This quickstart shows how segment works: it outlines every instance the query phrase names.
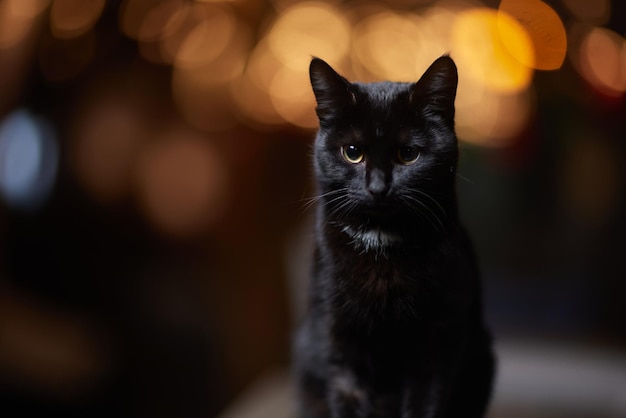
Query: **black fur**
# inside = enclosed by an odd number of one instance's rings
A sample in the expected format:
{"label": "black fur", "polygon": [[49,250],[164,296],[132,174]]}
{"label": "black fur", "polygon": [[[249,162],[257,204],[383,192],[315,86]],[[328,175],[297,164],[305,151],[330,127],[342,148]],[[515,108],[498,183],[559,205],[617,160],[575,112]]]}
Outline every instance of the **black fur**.
{"label": "black fur", "polygon": [[[294,364],[297,385],[300,418],[386,417],[476,418],[484,416],[491,390],[493,369],[490,338],[483,322],[479,276],[471,243],[458,221],[455,185],[458,151],[454,125],[454,101],[457,83],[456,66],[450,57],[444,56],[436,60],[417,83],[349,83],[321,59],[313,58],[309,72],[316,99],[320,128],[315,141],[314,160],[319,193],[317,210],[316,241],[309,310],[296,336],[294,347]],[[349,162],[341,153],[353,145],[363,152],[363,161]],[[414,162],[409,159],[418,151],[419,157]]]}

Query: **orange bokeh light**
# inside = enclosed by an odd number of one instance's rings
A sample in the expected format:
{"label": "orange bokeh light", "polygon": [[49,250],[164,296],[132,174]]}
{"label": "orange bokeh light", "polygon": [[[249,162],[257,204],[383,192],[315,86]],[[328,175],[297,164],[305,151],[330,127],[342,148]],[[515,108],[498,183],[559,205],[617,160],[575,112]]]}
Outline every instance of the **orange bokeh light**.
{"label": "orange bokeh light", "polygon": [[[527,88],[532,80],[533,69],[516,58],[522,56],[529,60],[533,53],[532,43],[525,29],[514,19],[505,13],[485,8],[474,8],[461,12],[458,16],[452,31],[451,39],[453,56],[457,61],[459,71],[463,71],[475,82],[483,84],[486,88],[504,93],[512,93],[521,91]],[[517,57],[511,54],[510,49],[515,49]]]}
{"label": "orange bokeh light", "polygon": [[187,236],[200,233],[221,216],[226,205],[227,173],[219,155],[206,139],[183,129],[176,129],[157,138],[143,153],[140,160],[136,178],[141,205],[148,217],[162,232],[176,236]]}
{"label": "orange bokeh light", "polygon": [[23,40],[29,32],[33,24],[35,18],[44,11],[49,4],[50,0],[0,0],[0,48],[8,48],[14,46]]}
{"label": "orange bokeh light", "polygon": [[516,19],[524,28],[528,34],[532,43],[534,54],[519,54],[518,49],[512,50],[517,45],[513,42],[505,42],[505,45],[520,62],[530,67],[541,70],[554,70],[560,68],[564,60],[567,49],[567,38],[565,29],[561,20],[556,12],[545,3],[539,0],[502,0],[499,10]]}
{"label": "orange bokeh light", "polygon": [[126,105],[121,98],[105,98],[95,105],[89,106],[76,120],[80,122],[75,126],[72,137],[71,160],[79,181],[99,200],[103,202],[112,202],[124,197],[129,192],[131,183],[130,179],[138,153],[146,137],[146,132],[140,122],[140,118],[135,108]]}
{"label": "orange bokeh light", "polygon": [[390,12],[381,12],[364,19],[354,28],[354,47],[353,51],[355,59],[372,74],[375,79],[383,79],[401,81],[415,81],[425,68],[419,68],[419,58],[424,56],[427,41],[421,29],[416,16],[412,19],[405,15],[401,15]]}
{"label": "orange bokeh light", "polygon": [[322,57],[333,62],[337,62],[347,55],[350,44],[350,24],[339,9],[324,3],[305,2],[289,8],[283,12],[273,24],[267,36],[268,47],[271,51],[283,65],[292,66],[296,71],[307,67],[312,55]]}

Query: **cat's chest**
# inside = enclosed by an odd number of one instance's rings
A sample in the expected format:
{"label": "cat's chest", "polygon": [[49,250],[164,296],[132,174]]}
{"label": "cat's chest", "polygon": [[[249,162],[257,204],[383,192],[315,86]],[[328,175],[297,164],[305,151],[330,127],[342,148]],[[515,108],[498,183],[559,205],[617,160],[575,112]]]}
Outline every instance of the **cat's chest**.
{"label": "cat's chest", "polygon": [[384,251],[368,251],[346,244],[337,254],[330,273],[330,293],[335,313],[349,324],[357,325],[362,324],[369,328],[380,325],[385,327],[404,324],[411,327],[427,318],[438,317],[448,304],[446,300],[450,295],[445,291],[454,275],[450,268],[455,263],[436,251],[422,249],[390,246]]}

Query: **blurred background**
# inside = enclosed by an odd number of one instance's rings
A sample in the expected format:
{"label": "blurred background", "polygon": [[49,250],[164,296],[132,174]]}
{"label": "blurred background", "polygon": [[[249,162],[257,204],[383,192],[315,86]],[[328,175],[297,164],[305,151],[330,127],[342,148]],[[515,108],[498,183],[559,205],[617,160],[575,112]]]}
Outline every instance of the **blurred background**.
{"label": "blurred background", "polygon": [[[271,370],[288,367],[290,330],[301,312],[311,234],[306,198],[313,194],[309,153],[316,124],[307,66],[312,55],[323,58],[349,79],[415,81],[437,56],[450,52],[460,70],[456,123],[462,151],[459,182],[462,216],[473,236],[484,274],[487,316],[505,356],[502,365],[504,397],[515,393],[513,381],[551,397],[524,376],[548,371],[557,400],[573,385],[573,396],[608,407],[603,413],[579,409],[579,416],[626,416],[626,407],[616,394],[624,380],[610,372],[626,371],[626,208],[625,204],[626,154],[626,3],[615,0],[545,0],[461,1],[413,0],[300,2],[287,0],[0,0],[0,403],[5,411],[19,411],[19,416],[52,412],[67,416],[206,417],[216,416],[252,383]],[[524,417],[524,398],[506,417]]]}

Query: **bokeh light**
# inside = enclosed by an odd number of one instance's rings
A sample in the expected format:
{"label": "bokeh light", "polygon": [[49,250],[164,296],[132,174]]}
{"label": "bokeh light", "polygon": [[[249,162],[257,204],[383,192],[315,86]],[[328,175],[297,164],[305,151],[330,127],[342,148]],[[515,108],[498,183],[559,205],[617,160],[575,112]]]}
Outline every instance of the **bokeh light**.
{"label": "bokeh light", "polygon": [[518,137],[519,132],[523,129],[530,117],[533,108],[532,95],[527,91],[504,94],[492,92],[487,90],[475,91],[476,96],[472,97],[472,92],[464,89],[467,87],[480,89],[480,86],[469,84],[460,84],[459,99],[457,103],[456,124],[457,134],[462,140],[482,147],[497,148],[510,146]]}
{"label": "bokeh light", "polygon": [[232,12],[224,8],[214,7],[206,16],[206,18],[197,25],[189,32],[176,52],[175,61],[175,66],[182,68],[196,67],[213,61],[220,57],[232,42],[236,35],[238,27],[236,19]]}
{"label": "bokeh light", "polygon": [[339,9],[324,3],[306,2],[292,7],[284,11],[273,24],[267,36],[268,45],[270,50],[283,65],[289,66],[298,71],[308,67],[311,56],[323,57],[330,62],[338,62],[347,54],[350,43],[350,25]]}
{"label": "bokeh light", "polygon": [[122,32],[127,36],[133,39],[138,39],[143,22],[145,18],[149,13],[152,8],[156,6],[155,2],[151,0],[124,0],[121,5],[119,11],[119,25]]}
{"label": "bokeh light", "polygon": [[[344,17],[340,10],[328,4],[315,2],[305,2],[286,9],[271,26],[263,41],[263,45],[255,51],[257,62],[275,61],[276,65],[271,68],[256,68],[249,74],[262,91],[267,91],[275,111],[283,120],[300,127],[311,128],[317,125],[313,110],[315,106],[313,96],[309,85],[308,66],[312,56],[323,57],[333,63],[338,63],[347,57],[351,38],[349,21]],[[257,57],[261,54],[271,54],[270,58]]]}
{"label": "bokeh light", "polygon": [[601,92],[610,96],[622,96],[626,90],[626,41],[618,34],[610,30],[602,28],[592,28],[583,38],[578,55],[578,67],[587,81]]}
{"label": "bokeh light", "polygon": [[376,79],[381,80],[414,81],[419,77],[419,70],[423,71],[426,67],[420,64],[420,58],[425,56],[425,46],[428,42],[420,28],[420,23],[415,16],[402,15],[389,12],[383,12],[372,15],[360,22],[354,29],[354,58],[359,63]]}
{"label": "bokeh light", "polygon": [[48,7],[50,0],[0,0],[0,49],[10,47],[22,41],[31,28],[35,19],[39,15]]}
{"label": "bokeh light", "polygon": [[281,64],[269,50],[266,40],[260,40],[248,58],[244,72],[232,85],[232,93],[242,119],[248,123],[259,127],[279,125],[284,121],[274,107],[269,91],[273,76],[280,70]]}
{"label": "bokeh light", "polygon": [[[533,46],[533,54],[528,54],[514,42],[503,42],[516,59],[530,67],[541,70],[554,70],[561,67],[567,51],[567,41],[566,32],[562,22],[557,13],[545,3],[539,0],[503,0],[500,4],[499,11],[508,14],[517,20],[524,28],[528,34]],[[510,26],[506,23],[505,30]],[[501,19],[500,24],[505,23]]]}
{"label": "bokeh light", "polygon": [[530,38],[524,28],[514,19],[505,13],[485,8],[472,8],[459,14],[452,32],[453,55],[458,61],[459,68],[466,72],[467,76],[484,85],[489,89],[505,93],[511,93],[520,91],[528,87],[531,81],[533,72],[532,68],[521,62],[508,51],[514,47],[517,56],[532,57],[533,47]]}
{"label": "bokeh light", "polygon": [[297,126],[308,128],[313,128],[317,126],[317,119],[313,110],[315,106],[313,95],[310,88],[307,83],[308,82],[307,73],[302,71],[296,70],[288,66],[284,66],[275,74],[269,87],[269,93],[274,107],[277,113],[285,120]]}
{"label": "bokeh light", "polygon": [[0,192],[6,203],[12,207],[25,210],[35,209],[45,201],[52,189],[56,177],[58,161],[58,148],[56,140],[50,127],[44,122],[34,117],[24,110],[17,110],[0,122]]}
{"label": "bokeh light", "polygon": [[[314,192],[310,152],[318,124],[308,70],[311,58],[318,55],[350,81],[373,82],[385,80],[415,82],[435,59],[448,53],[458,66],[455,128],[462,146],[458,182],[459,215],[473,235],[485,282],[486,315],[494,321],[494,335],[532,337],[533,343],[550,339],[624,348],[626,338],[619,333],[623,320],[626,270],[622,261],[626,195],[624,109],[626,102],[626,1],[611,0],[0,0],[0,266],[0,363],[4,410],[20,410],[24,416],[45,415],[51,409],[61,416],[231,416],[223,410],[245,386],[268,370],[287,365],[290,324],[287,284],[292,276],[308,277],[309,214],[306,197]],[[541,402],[524,404],[523,415],[547,406],[542,415],[573,416],[556,410],[571,387],[546,390],[540,383],[533,392],[542,392]],[[617,414],[576,411],[589,416],[620,416],[625,402],[605,402],[610,384],[599,384],[591,396],[578,384],[585,399],[596,399],[606,408],[619,407]],[[516,376],[531,376],[522,362]],[[513,408],[492,416],[514,416]],[[498,385],[494,406],[502,405]]]}
{"label": "bokeh light", "polygon": [[70,38],[80,36],[91,28],[99,18],[105,6],[105,0],[54,0],[51,7],[50,16],[51,29],[54,36],[61,38]]}
{"label": "bokeh light", "polygon": [[218,152],[205,138],[185,129],[173,128],[156,138],[142,154],[136,173],[136,181],[141,205],[147,216],[160,231],[176,237],[184,237],[201,233],[221,216],[227,204],[228,181],[226,168]]}
{"label": "bokeh light", "polygon": [[135,108],[128,105],[123,99],[115,97],[101,98],[98,104],[90,105],[83,109],[72,133],[72,150],[71,161],[78,178],[86,189],[100,202],[107,203],[116,201],[127,196],[131,189],[131,179],[139,153],[148,133],[141,122],[141,118]]}

